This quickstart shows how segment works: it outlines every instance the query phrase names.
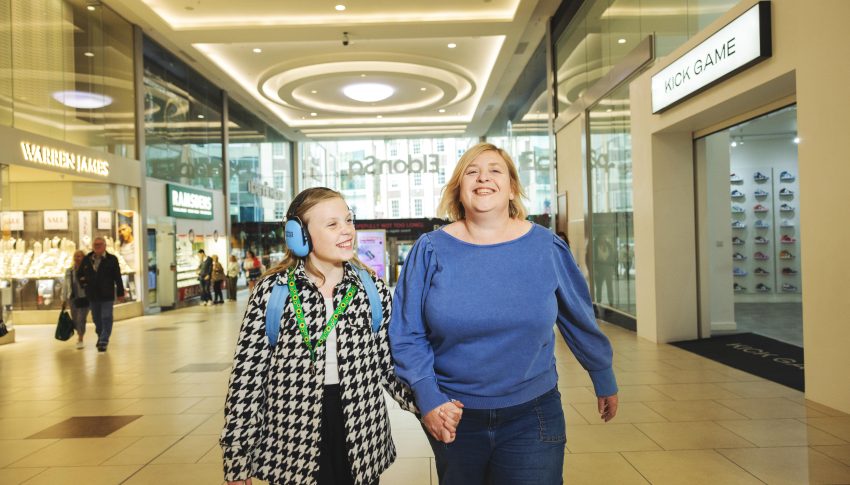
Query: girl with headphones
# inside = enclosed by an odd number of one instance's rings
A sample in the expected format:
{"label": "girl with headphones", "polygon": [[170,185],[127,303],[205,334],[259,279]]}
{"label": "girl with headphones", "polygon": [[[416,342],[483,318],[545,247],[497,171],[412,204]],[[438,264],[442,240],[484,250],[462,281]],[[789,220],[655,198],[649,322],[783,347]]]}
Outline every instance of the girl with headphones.
{"label": "girl with headphones", "polygon": [[[365,267],[356,256],[353,217],[341,194],[328,188],[310,188],[297,195],[290,205],[285,226],[287,248],[283,261],[262,276],[250,298],[239,336],[225,409],[225,424],[220,440],[223,451],[225,478],[229,484],[251,484],[251,476],[276,484],[377,484],[381,473],[395,460],[396,452],[391,436],[388,413],[382,388],[387,389],[403,408],[415,412],[411,390],[395,378],[387,337],[392,298],[384,281],[374,278],[382,308],[381,325],[374,331],[369,299],[356,267]],[[272,295],[286,295],[276,342],[272,346],[266,332],[266,313],[272,313]],[[446,417],[447,433],[458,423],[455,415]],[[286,285],[288,291],[273,291],[275,285]]]}

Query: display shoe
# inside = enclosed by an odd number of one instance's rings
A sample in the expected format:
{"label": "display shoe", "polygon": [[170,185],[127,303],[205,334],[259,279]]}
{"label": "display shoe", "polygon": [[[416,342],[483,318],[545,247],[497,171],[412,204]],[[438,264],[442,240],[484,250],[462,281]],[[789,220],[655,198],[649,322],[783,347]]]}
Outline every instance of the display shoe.
{"label": "display shoe", "polygon": [[747,288],[742,286],[737,283],[733,283],[733,291],[737,292],[741,292],[746,291]]}
{"label": "display shoe", "polygon": [[736,236],[732,238],[732,244],[737,246],[746,244],[745,243],[745,241],[739,237]]}
{"label": "display shoe", "polygon": [[758,220],[754,223],[754,227],[758,229],[766,229],[770,227],[769,223],[763,220]]}
{"label": "display shoe", "polygon": [[742,229],[746,227],[746,223],[743,223],[745,222],[739,220],[735,220],[734,222],[733,220],[731,225],[733,229]]}
{"label": "display shoe", "polygon": [[782,274],[786,276],[790,276],[797,275],[799,271],[793,270],[795,269],[788,267],[786,267],[782,269]]}
{"label": "display shoe", "polygon": [[772,291],[772,288],[764,284],[760,283],[756,286],[756,290],[760,292],[768,292]]}
{"label": "display shoe", "polygon": [[796,243],[796,239],[794,237],[787,235],[783,235],[780,240],[781,243],[786,244],[792,244]]}
{"label": "display shoe", "polygon": [[780,227],[786,228],[790,228],[794,227],[794,222],[791,220],[783,220],[780,225]]}
{"label": "display shoe", "polygon": [[754,259],[756,260],[765,261],[769,259],[769,256],[763,252],[759,251],[754,254]]}
{"label": "display shoe", "polygon": [[785,212],[790,212],[795,210],[794,206],[791,205],[786,203],[783,203],[780,207],[780,211]]}
{"label": "display shoe", "polygon": [[763,198],[768,196],[770,194],[766,191],[761,189],[754,191],[754,196],[757,198]]}
{"label": "display shoe", "polygon": [[731,191],[731,198],[735,198],[735,199],[739,198],[743,198],[745,196],[744,193],[736,189]]}
{"label": "display shoe", "polygon": [[748,274],[746,270],[742,269],[743,268],[734,267],[733,270],[733,276],[736,277],[742,277],[747,275]]}
{"label": "display shoe", "polygon": [[795,179],[795,175],[787,171],[782,171],[780,174],[780,180],[784,182],[788,182],[796,180]]}
{"label": "display shoe", "polygon": [[769,210],[767,207],[761,204],[757,204],[753,209],[754,212],[759,213],[768,212]]}
{"label": "display shoe", "polygon": [[734,173],[731,173],[730,176],[730,182],[733,183],[741,183],[743,182],[743,178]]}
{"label": "display shoe", "polygon": [[784,250],[779,253],[779,258],[783,260],[788,260],[795,259],[795,256],[790,252],[786,250]]}
{"label": "display shoe", "polygon": [[769,240],[762,236],[758,236],[754,238],[754,240],[755,244],[764,245],[769,243]]}
{"label": "display shoe", "polygon": [[732,259],[736,261],[742,261],[748,259],[743,254],[736,252],[735,254],[734,252]]}
{"label": "display shoe", "polygon": [[779,193],[780,198],[781,197],[792,197],[795,195],[794,191],[787,188],[782,188]]}
{"label": "display shoe", "polygon": [[770,272],[760,267],[756,268],[753,272],[754,275],[759,276],[766,276],[770,274]]}
{"label": "display shoe", "polygon": [[746,211],[745,210],[742,206],[736,205],[732,205],[731,212],[734,214],[738,214],[743,213]]}
{"label": "display shoe", "polygon": [[782,284],[782,288],[781,286],[783,292],[797,292],[799,288],[795,286],[790,284],[784,283],[786,284]]}
{"label": "display shoe", "polygon": [[757,182],[763,182],[768,181],[769,177],[761,172],[756,172],[753,177],[753,179]]}

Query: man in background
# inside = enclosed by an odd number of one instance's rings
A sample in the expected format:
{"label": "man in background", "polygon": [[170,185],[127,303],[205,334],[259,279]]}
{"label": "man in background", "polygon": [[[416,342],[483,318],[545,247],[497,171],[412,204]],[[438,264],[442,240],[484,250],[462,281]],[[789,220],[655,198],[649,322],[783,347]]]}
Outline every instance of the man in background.
{"label": "man in background", "polygon": [[212,299],[210,290],[211,286],[212,266],[212,259],[206,255],[204,250],[202,249],[197,252],[201,261],[198,270],[198,276],[201,288],[201,297],[202,305],[206,306],[211,304]]}
{"label": "man in background", "polygon": [[124,289],[117,257],[106,252],[106,242],[103,237],[99,236],[93,240],[93,251],[87,254],[81,264],[78,279],[88,297],[92,316],[98,337],[96,346],[99,352],[106,352],[113,326],[113,307],[116,297],[120,303],[124,301]]}

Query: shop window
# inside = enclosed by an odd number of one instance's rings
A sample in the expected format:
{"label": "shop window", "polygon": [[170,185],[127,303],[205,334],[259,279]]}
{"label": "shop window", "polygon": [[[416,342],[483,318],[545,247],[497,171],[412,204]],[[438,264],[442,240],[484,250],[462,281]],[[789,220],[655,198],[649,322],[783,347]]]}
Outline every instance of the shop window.
{"label": "shop window", "polygon": [[274,215],[275,220],[283,220],[286,214],[286,206],[285,202],[275,202]]}
{"label": "shop window", "polygon": [[415,154],[420,154],[421,152],[421,142],[418,140],[413,140],[412,145],[412,153]]}
{"label": "shop window", "polygon": [[446,172],[444,167],[440,167],[438,171],[438,184],[442,186],[446,183]]}
{"label": "shop window", "polygon": [[416,186],[421,186],[422,184],[422,177],[421,173],[417,173],[413,174],[413,185]]}
{"label": "shop window", "polygon": [[413,200],[414,204],[414,216],[417,217],[422,217],[423,215],[423,203],[422,199],[415,199]]}
{"label": "shop window", "polygon": [[391,200],[391,217],[395,218],[399,218],[400,216],[400,204],[399,200]]}
{"label": "shop window", "polygon": [[445,144],[443,139],[437,139],[435,143],[435,148],[436,152],[441,153],[445,152]]}

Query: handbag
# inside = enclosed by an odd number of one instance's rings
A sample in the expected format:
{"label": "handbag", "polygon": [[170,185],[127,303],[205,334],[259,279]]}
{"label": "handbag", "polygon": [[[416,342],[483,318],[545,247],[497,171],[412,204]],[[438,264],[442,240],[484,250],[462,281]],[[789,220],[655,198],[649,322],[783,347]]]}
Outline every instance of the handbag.
{"label": "handbag", "polygon": [[66,310],[66,305],[63,303],[62,309],[59,316],[54,336],[56,340],[65,341],[69,340],[74,332],[74,324],[70,315]]}
{"label": "handbag", "polygon": [[89,301],[87,297],[77,297],[79,298],[74,298],[73,303],[75,307],[80,308],[85,308],[89,307]]}

